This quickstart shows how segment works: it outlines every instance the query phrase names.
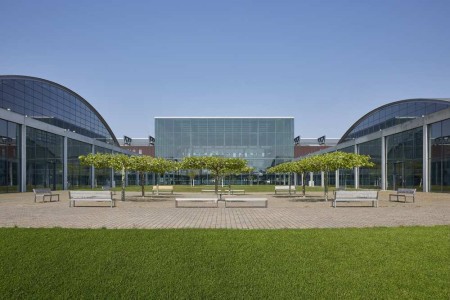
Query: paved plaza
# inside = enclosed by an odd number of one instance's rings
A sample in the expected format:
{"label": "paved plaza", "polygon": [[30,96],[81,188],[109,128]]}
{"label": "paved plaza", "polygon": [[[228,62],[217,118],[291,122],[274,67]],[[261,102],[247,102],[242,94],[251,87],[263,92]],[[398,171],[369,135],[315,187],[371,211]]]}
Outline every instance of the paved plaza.
{"label": "paved plaza", "polygon": [[[268,208],[225,208],[223,202],[219,202],[219,208],[175,208],[174,197],[209,197],[207,195],[180,193],[173,196],[165,196],[158,199],[146,197],[144,201],[140,201],[139,193],[128,192],[126,196],[133,200],[123,202],[118,200],[116,208],[109,208],[108,204],[82,203],[90,206],[70,208],[67,191],[60,191],[61,202],[34,203],[33,193],[0,194],[0,227],[35,227],[92,228],[222,228],[245,229],[317,228],[366,227],[382,226],[450,225],[450,194],[424,193],[417,194],[415,203],[392,202],[388,201],[388,192],[380,192],[379,208],[370,207],[368,202],[354,203],[340,203],[338,208],[332,208],[331,201],[325,202],[322,193],[309,193],[305,199],[299,197],[277,196],[267,193],[253,193],[244,197],[267,197],[269,201]],[[115,198],[120,199],[120,193],[116,193]]]}

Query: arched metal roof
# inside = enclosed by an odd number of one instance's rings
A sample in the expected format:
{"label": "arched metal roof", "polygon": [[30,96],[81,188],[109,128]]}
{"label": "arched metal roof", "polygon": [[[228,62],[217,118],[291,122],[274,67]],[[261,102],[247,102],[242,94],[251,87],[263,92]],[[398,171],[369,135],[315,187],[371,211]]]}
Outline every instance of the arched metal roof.
{"label": "arched metal roof", "polygon": [[[394,107],[399,107],[405,104],[412,103],[412,104],[417,103],[424,107],[423,113],[420,115],[425,115],[450,107],[450,98],[418,98],[416,99],[409,99],[392,102],[379,107],[369,112],[356,121],[346,132],[342,137],[338,143],[338,144],[346,141],[354,137],[350,137],[351,134],[355,134],[359,131],[355,131],[360,124],[362,124],[371,117],[375,117],[377,114],[381,116],[382,112],[385,112]],[[419,117],[419,115],[408,115],[408,113],[404,115],[393,115],[394,118],[404,118],[403,122],[410,118],[415,117]],[[399,124],[390,122],[393,124],[384,124],[383,128],[379,127],[379,129],[383,129]],[[431,109],[427,110],[427,106],[433,105],[434,104],[438,104],[440,108]],[[368,132],[371,131],[366,128],[361,128],[367,130],[367,134],[375,131]],[[383,121],[385,123],[390,120],[385,118]],[[379,126],[381,124],[374,124]],[[362,134],[362,136],[366,134]]]}
{"label": "arched metal roof", "polygon": [[77,99],[81,101],[84,104],[97,116],[100,121],[104,126],[112,138],[115,145],[120,146],[116,137],[111,129],[107,123],[97,110],[85,99],[81,96],[72,90],[62,85],[52,81],[36,77],[19,75],[0,75],[0,80],[4,79],[21,80],[29,80],[36,81],[48,84],[53,86],[59,89],[61,89],[71,94]]}

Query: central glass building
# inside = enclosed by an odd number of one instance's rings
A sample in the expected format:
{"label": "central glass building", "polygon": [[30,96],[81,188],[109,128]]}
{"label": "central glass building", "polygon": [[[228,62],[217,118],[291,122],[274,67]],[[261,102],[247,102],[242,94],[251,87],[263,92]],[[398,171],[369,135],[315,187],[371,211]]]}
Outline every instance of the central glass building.
{"label": "central glass building", "polygon": [[247,159],[249,166],[254,168],[256,173],[263,174],[267,168],[284,162],[293,161],[294,153],[294,117],[188,117],[155,117],[155,156],[180,161],[185,157],[194,156],[217,156]]}

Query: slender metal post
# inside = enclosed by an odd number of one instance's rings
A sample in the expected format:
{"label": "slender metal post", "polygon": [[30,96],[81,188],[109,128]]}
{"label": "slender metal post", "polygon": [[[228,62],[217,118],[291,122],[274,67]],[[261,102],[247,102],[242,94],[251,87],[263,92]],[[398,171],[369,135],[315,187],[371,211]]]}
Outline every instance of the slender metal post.
{"label": "slender metal post", "polygon": [[423,171],[422,178],[422,182],[423,192],[429,192],[429,162],[429,151],[430,147],[429,140],[429,132],[428,125],[424,123],[423,128],[423,165],[422,167]]}
{"label": "slender metal post", "polygon": [[387,183],[387,179],[386,164],[387,164],[386,159],[386,139],[383,135],[381,138],[381,188],[382,190],[386,190],[388,185]]}
{"label": "slender metal post", "polygon": [[27,177],[26,172],[26,155],[27,157],[26,148],[26,125],[22,124],[24,125],[21,125],[20,146],[20,170],[21,168],[20,177],[20,191],[22,192],[26,192],[26,186],[27,182],[26,181]]}
{"label": "slender metal post", "polygon": [[68,188],[68,140],[67,136],[64,136],[63,141],[63,190],[67,190]]}

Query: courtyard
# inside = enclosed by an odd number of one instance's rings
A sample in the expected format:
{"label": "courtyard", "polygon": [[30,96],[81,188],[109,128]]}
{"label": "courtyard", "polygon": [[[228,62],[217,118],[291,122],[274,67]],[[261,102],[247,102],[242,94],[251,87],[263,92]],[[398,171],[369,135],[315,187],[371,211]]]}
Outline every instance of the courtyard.
{"label": "courtyard", "polygon": [[136,228],[145,229],[178,228],[221,228],[244,229],[278,229],[370,227],[425,226],[450,225],[450,194],[426,193],[417,193],[415,204],[410,201],[406,203],[387,200],[391,191],[381,191],[379,197],[379,208],[374,208],[366,203],[342,203],[334,209],[331,201],[324,202],[322,192],[309,192],[304,199],[299,195],[294,197],[269,193],[251,193],[242,197],[268,197],[268,208],[225,208],[224,203],[219,201],[219,208],[175,208],[175,197],[210,197],[211,195],[184,193],[177,193],[156,198],[145,197],[143,201],[138,192],[127,192],[127,201],[120,201],[120,192],[115,193],[116,207],[111,209],[104,204],[87,203],[83,206],[73,208],[69,207],[68,191],[59,191],[61,202],[34,202],[34,193],[0,194],[0,227],[26,227],[37,228],[41,227],[82,228]]}

